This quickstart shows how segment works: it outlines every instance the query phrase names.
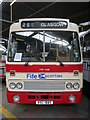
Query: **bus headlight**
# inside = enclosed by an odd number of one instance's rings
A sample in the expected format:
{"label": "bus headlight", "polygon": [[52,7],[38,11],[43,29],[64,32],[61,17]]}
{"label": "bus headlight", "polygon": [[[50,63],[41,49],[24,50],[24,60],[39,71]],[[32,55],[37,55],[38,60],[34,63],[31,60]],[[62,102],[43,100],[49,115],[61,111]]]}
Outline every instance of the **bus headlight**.
{"label": "bus headlight", "polygon": [[75,97],[74,95],[70,95],[69,98],[70,101],[73,102],[74,102],[76,98]]}
{"label": "bus headlight", "polygon": [[23,87],[22,83],[17,83],[16,86],[19,90],[20,89]]}
{"label": "bus headlight", "polygon": [[77,89],[81,88],[80,87],[79,83],[74,83],[73,86],[73,88],[77,90]]}
{"label": "bus headlight", "polygon": [[12,83],[9,84],[9,86],[11,89],[15,89],[16,85],[16,84],[12,82]]}
{"label": "bus headlight", "polygon": [[16,102],[18,102],[20,99],[21,98],[17,95],[13,97],[13,100]]}
{"label": "bus headlight", "polygon": [[72,83],[67,83],[66,86],[67,89],[72,89]]}

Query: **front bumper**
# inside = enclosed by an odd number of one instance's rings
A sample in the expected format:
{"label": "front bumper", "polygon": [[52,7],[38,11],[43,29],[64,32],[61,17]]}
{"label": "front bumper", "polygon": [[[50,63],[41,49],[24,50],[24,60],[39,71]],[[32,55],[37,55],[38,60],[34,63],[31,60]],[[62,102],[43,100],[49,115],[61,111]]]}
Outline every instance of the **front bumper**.
{"label": "front bumper", "polygon": [[[9,103],[22,104],[36,104],[36,101],[53,101],[53,104],[79,104],[81,102],[82,94],[82,89],[78,92],[63,92],[59,93],[61,92],[57,93],[53,92],[49,93],[42,93],[44,92],[41,93],[37,92],[39,93],[27,92],[14,92],[8,91],[8,88],[7,90],[7,99]],[[72,102],[69,100],[69,96],[72,95],[74,95],[76,98],[74,102]],[[14,95],[15,97],[17,94],[20,98],[21,99],[17,102],[16,103],[13,99]]]}

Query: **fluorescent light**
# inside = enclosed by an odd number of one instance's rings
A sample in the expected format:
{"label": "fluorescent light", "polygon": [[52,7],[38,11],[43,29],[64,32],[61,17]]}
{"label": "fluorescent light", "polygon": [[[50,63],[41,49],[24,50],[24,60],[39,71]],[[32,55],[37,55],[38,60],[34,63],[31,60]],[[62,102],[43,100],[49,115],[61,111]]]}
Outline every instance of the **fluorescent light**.
{"label": "fluorescent light", "polygon": [[2,4],[3,0],[0,0],[0,4]]}
{"label": "fluorescent light", "polygon": [[82,37],[90,33],[90,29],[89,29],[86,31],[81,32],[80,31],[79,36]]}
{"label": "fluorescent light", "polygon": [[16,32],[17,35],[25,36],[28,37],[34,33],[32,32]]}
{"label": "fluorescent light", "polygon": [[0,38],[0,41],[5,40],[3,41],[8,41],[8,39]]}
{"label": "fluorescent light", "polygon": [[[60,38],[57,38],[48,34],[47,33],[47,37],[45,34],[45,43],[50,43],[50,42],[54,44],[66,46],[70,44],[65,40],[62,40],[61,42]],[[36,39],[37,39],[43,42],[43,35],[41,34],[37,34],[32,37]]]}
{"label": "fluorescent light", "polygon": [[5,52],[6,50],[6,48],[4,46],[0,45],[0,53],[1,51]]}
{"label": "fluorescent light", "polygon": [[0,44],[5,43],[2,41],[0,41]]}
{"label": "fluorescent light", "polygon": [[[45,33],[45,43],[48,43],[56,41],[55,40],[53,37],[52,35],[52,38],[48,36],[47,37]],[[37,34],[32,37],[33,38],[37,39],[43,42],[43,36],[41,31],[40,34]],[[48,34],[47,33],[47,35],[48,35]]]}
{"label": "fluorescent light", "polygon": [[12,6],[16,1],[17,0],[13,0],[13,2],[11,2],[10,6]]}
{"label": "fluorescent light", "polygon": [[[57,38],[53,36],[46,33],[45,36],[45,43],[50,43],[51,41],[51,43],[65,46],[69,45],[69,44],[66,40],[62,39],[64,40],[60,40],[60,38]],[[43,32],[39,32],[41,33],[38,33],[31,37],[34,38],[43,42]],[[34,33],[35,32],[16,32],[17,35],[25,36],[28,37]]]}
{"label": "fluorescent light", "polygon": [[68,48],[71,49],[71,45],[69,45]]}
{"label": "fluorescent light", "polygon": [[86,26],[90,25],[90,21],[82,23],[81,23],[78,25]]}

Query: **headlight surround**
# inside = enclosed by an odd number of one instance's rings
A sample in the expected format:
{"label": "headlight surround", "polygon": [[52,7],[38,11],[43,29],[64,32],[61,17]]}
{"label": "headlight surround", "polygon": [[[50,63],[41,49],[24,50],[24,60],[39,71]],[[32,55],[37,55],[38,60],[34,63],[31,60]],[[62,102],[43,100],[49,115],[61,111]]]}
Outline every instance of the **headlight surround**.
{"label": "headlight surround", "polygon": [[10,89],[15,89],[16,85],[16,84],[12,82],[12,83],[9,84]]}
{"label": "headlight surround", "polygon": [[16,85],[17,89],[22,89],[23,85],[22,83],[17,83]]}
{"label": "headlight surround", "polygon": [[68,89],[72,89],[72,82],[71,84],[70,82],[66,84],[66,88]]}
{"label": "headlight surround", "polygon": [[80,88],[80,84],[78,83],[74,83],[73,86],[73,88],[77,90],[78,89]]}

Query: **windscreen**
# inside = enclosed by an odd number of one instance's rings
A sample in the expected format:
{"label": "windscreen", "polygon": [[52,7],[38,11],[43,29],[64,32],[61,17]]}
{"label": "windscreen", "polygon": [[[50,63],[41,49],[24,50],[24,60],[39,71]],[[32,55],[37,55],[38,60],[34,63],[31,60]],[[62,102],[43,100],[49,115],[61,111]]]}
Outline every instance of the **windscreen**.
{"label": "windscreen", "polygon": [[78,34],[76,32],[64,31],[27,31],[23,32],[15,32],[11,33],[10,41],[9,42],[8,57],[8,61],[11,62],[60,62],[58,61],[67,62],[79,62],[80,60],[80,51],[78,38]]}

